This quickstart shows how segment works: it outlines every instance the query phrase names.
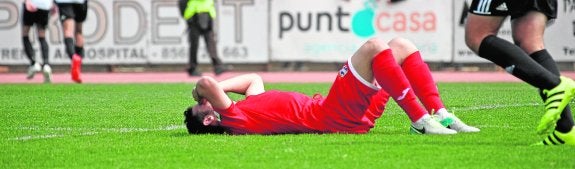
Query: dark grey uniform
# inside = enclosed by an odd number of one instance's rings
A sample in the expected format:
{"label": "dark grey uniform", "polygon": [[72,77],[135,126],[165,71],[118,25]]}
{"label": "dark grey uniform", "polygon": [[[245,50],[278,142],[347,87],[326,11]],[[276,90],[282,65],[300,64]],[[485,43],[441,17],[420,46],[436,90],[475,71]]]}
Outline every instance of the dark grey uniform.
{"label": "dark grey uniform", "polygon": [[549,21],[557,17],[557,0],[473,0],[469,8],[469,12],[474,14],[488,16],[511,16],[511,20],[522,16],[531,11],[537,11],[542,13],[546,15]]}

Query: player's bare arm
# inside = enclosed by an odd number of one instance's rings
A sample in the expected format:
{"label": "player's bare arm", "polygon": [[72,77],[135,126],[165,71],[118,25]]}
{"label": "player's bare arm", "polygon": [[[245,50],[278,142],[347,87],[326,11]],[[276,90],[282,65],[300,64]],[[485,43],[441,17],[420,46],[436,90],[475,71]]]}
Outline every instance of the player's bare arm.
{"label": "player's bare arm", "polygon": [[248,96],[253,95],[259,94],[264,92],[264,88],[263,81],[259,75],[255,74],[245,74],[228,79],[218,82],[211,77],[207,76],[202,77],[197,83],[195,88],[192,92],[194,99],[200,103],[208,102],[215,108],[225,109],[230,106],[232,102],[230,98],[226,94],[227,92],[231,92]]}
{"label": "player's bare arm", "polygon": [[210,103],[213,107],[213,108],[224,109],[228,107],[232,104],[232,100],[227,96],[224,90],[218,83],[216,80],[207,76],[205,76],[199,79],[195,87],[192,92],[194,98],[197,102],[202,104],[206,102],[206,101]]}
{"label": "player's bare arm", "polygon": [[255,95],[263,93],[265,91],[263,82],[262,78],[258,75],[254,73],[250,73],[252,74],[246,74],[238,76],[228,79],[224,80],[219,83],[222,88],[225,92],[231,92],[245,95],[246,96]]}

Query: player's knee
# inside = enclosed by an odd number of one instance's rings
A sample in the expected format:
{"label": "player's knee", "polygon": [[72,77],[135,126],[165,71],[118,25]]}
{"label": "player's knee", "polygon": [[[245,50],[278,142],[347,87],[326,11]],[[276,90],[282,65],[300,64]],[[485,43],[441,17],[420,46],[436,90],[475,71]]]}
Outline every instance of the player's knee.
{"label": "player's knee", "polygon": [[362,47],[363,49],[361,50],[366,50],[367,53],[371,53],[371,54],[367,56],[373,57],[376,54],[386,49],[389,49],[389,47],[382,39],[376,38],[372,38],[365,42],[365,43]]}
{"label": "player's knee", "polygon": [[81,29],[75,29],[74,33],[76,37],[77,36],[81,36],[83,34],[83,30]]}
{"label": "player's knee", "polygon": [[409,40],[405,38],[399,37],[395,37],[397,38],[394,38],[388,43],[390,47],[394,50],[400,50],[408,52],[413,51],[417,51],[417,49],[415,45]]}
{"label": "player's knee", "polygon": [[386,48],[388,48],[387,44],[381,39],[377,38],[373,38],[369,39],[366,43],[366,47],[367,46],[371,49],[376,50]]}
{"label": "player's knee", "polygon": [[[528,54],[531,54],[538,51],[545,49],[545,45],[542,43],[537,43],[534,41],[514,41],[515,45],[519,47]],[[536,43],[533,43],[534,42]]]}
{"label": "player's knee", "polygon": [[260,80],[261,82],[262,78],[260,75],[259,75],[255,73],[252,73],[248,74],[250,78],[256,80]]}
{"label": "player's knee", "polygon": [[465,34],[465,42],[467,46],[471,49],[476,51],[478,50],[480,45],[482,41],[486,36],[472,35]]}

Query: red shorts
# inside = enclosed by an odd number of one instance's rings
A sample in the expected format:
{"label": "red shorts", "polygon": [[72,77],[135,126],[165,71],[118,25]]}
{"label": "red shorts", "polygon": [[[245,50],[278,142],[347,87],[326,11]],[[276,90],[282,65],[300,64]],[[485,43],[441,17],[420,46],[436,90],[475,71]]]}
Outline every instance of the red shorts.
{"label": "red shorts", "polygon": [[[377,106],[370,106],[373,100],[381,101],[381,99],[375,99],[373,98],[379,95],[380,88],[373,83],[362,78],[354,68],[349,58],[348,61],[340,70],[328,94],[321,105],[325,116],[329,126],[335,127],[339,131],[344,131],[355,133],[364,133],[373,127],[374,119],[369,119],[369,113],[380,110],[370,110]],[[386,103],[379,103],[384,106]],[[385,97],[385,101],[387,101],[387,97]],[[381,93],[386,95],[386,93]]]}

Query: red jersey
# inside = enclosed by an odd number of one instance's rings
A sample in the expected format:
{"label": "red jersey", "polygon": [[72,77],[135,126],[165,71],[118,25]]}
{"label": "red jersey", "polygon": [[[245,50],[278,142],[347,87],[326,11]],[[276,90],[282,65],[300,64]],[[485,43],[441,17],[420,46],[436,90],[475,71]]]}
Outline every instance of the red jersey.
{"label": "red jersey", "polygon": [[272,91],[268,91],[263,93],[246,97],[246,99],[235,103],[225,110],[215,110],[221,115],[221,125],[228,129],[231,134],[268,134],[291,133],[316,133],[321,132],[324,128],[321,123],[322,118],[313,113],[318,111],[319,99],[313,99],[303,94],[292,92]]}
{"label": "red jersey", "polygon": [[306,95],[294,92],[272,91],[267,91],[263,93],[246,97],[246,99],[234,103],[226,109],[222,110],[215,110],[221,115],[221,125],[226,128],[232,134],[271,134],[294,133],[365,133],[374,127],[375,119],[379,118],[388,99],[387,93],[381,91],[375,86],[357,78],[352,68],[349,68],[347,63],[342,69],[339,74],[332,86],[330,92],[326,98],[316,97],[312,98]]}

